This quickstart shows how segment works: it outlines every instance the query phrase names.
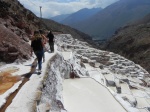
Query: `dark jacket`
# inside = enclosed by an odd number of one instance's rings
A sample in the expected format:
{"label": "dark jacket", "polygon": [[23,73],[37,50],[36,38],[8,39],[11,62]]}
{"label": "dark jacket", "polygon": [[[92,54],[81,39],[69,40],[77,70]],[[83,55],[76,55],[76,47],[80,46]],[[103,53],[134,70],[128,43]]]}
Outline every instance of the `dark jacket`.
{"label": "dark jacket", "polygon": [[34,52],[43,50],[42,38],[40,38],[33,40],[31,43],[31,47],[32,47]]}
{"label": "dark jacket", "polygon": [[47,37],[49,40],[49,42],[54,42],[54,35],[50,32],[47,36]]}

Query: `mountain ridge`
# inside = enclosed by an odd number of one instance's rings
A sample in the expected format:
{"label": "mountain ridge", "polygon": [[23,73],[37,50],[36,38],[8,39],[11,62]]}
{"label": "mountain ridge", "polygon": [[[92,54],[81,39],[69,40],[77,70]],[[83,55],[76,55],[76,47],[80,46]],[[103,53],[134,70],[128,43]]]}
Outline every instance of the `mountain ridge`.
{"label": "mountain ridge", "polygon": [[80,10],[74,13],[73,13],[66,18],[62,21],[60,22],[63,24],[72,26],[77,23],[81,21],[83,21],[88,18],[92,16],[103,9],[99,8],[94,8],[90,9],[86,8],[84,8]]}
{"label": "mountain ridge", "polygon": [[93,37],[93,38],[102,39],[106,39],[110,38],[117,29],[126,25],[136,20],[140,19],[150,12],[150,1],[146,0],[142,1],[138,0],[139,1],[133,0],[126,0],[128,1],[120,0],[122,1],[118,1],[105,8],[101,11],[99,12],[95,15],[88,19],[78,23],[73,27],[75,28]]}
{"label": "mountain ridge", "polygon": [[59,15],[49,18],[50,19],[55,21],[59,23],[61,23],[61,21],[62,21],[69,16],[71,15],[69,14],[62,14],[64,15]]}

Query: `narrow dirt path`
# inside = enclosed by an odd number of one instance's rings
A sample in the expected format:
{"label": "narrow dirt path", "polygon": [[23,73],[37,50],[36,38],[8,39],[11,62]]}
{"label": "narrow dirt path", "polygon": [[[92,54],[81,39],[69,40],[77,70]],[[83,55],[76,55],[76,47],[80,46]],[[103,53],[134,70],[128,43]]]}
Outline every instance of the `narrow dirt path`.
{"label": "narrow dirt path", "polygon": [[23,86],[25,83],[29,81],[29,79],[34,72],[35,72],[37,64],[37,61],[36,58],[32,64],[30,72],[22,75],[22,77],[24,77],[23,81],[22,82],[16,91],[11,94],[7,99],[6,103],[0,108],[0,112],[5,112],[5,111],[9,105],[10,105],[12,101],[15,97],[19,91]]}

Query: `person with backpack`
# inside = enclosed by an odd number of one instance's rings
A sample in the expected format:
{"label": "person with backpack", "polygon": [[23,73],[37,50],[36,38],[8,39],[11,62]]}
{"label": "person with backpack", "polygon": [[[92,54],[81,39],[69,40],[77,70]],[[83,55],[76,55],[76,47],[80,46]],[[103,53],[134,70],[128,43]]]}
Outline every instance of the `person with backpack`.
{"label": "person with backpack", "polygon": [[41,71],[42,67],[42,63],[43,51],[43,46],[42,37],[39,32],[40,31],[34,31],[34,34],[31,41],[31,57],[33,53],[34,52],[37,58],[38,62],[38,72],[39,74],[43,71]]}
{"label": "person with backpack", "polygon": [[54,36],[52,32],[53,31],[50,31],[47,36],[48,40],[49,40],[49,44],[51,52],[54,52]]}

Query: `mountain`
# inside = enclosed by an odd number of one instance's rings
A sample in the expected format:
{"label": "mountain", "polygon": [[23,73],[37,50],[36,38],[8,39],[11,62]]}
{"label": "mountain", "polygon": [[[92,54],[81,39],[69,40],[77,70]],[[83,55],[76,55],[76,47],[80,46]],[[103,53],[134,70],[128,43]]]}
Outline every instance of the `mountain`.
{"label": "mountain", "polygon": [[74,27],[75,28],[87,34],[88,34],[94,38],[99,39],[106,39],[111,37],[117,29],[130,23],[134,21],[142,18],[149,13],[150,13],[150,0],[121,0],[107,7],[90,18],[81,22],[77,23],[76,24]]}
{"label": "mountain", "polygon": [[112,38],[106,43],[104,48],[107,50],[120,54],[132,60],[136,63],[140,64],[142,66],[150,73],[150,14],[149,14],[143,18],[144,19],[139,20],[133,24],[131,24],[122,28],[120,28]]}
{"label": "mountain", "polygon": [[[128,112],[148,112],[150,109],[149,99],[150,91],[150,75],[143,68],[131,61],[117,54],[110,52],[96,49],[84,41],[92,41],[89,36],[72,28],[63,25],[47,19],[40,19],[37,17],[30,11],[26,9],[20,4],[18,0],[0,0],[0,72],[0,112],[36,112],[38,109],[38,112]],[[131,53],[135,53],[137,54],[130,57],[137,58],[139,54],[143,57],[138,61],[144,62],[148,70],[149,58],[148,54],[150,50],[148,49],[150,41],[148,39],[150,35],[150,24],[146,16],[146,20],[142,20],[135,25],[127,26],[117,31],[114,39],[118,37],[117,41],[125,42],[126,39],[133,39],[127,43],[129,44],[121,44],[116,49],[126,47],[128,52],[125,52],[127,56]],[[40,30],[38,29],[48,30],[52,30],[55,35],[56,39],[55,53],[45,53],[45,61],[42,65],[42,73],[38,75],[36,67],[38,63],[36,57],[31,58],[30,51],[30,36],[34,30]],[[110,44],[114,46],[110,39],[110,43],[106,48],[111,48]],[[127,49],[129,45],[134,45],[132,49]],[[1,63],[1,61],[10,63],[12,64]],[[22,59],[22,63],[17,59]],[[143,61],[147,58],[147,62]],[[14,63],[10,62],[17,61]]]}
{"label": "mountain", "polygon": [[69,33],[75,37],[73,38],[77,38],[82,40],[87,41],[91,43],[91,37],[81,32],[69,27],[64,26],[66,25],[59,24],[51,20],[41,21],[43,20],[39,18],[35,15],[29,10],[25,8],[24,7],[18,0],[13,0],[11,3],[10,0],[6,0],[4,1],[0,1],[0,45],[0,62],[13,63],[11,62],[18,61],[23,61],[27,60],[31,58],[30,53],[30,38],[32,34],[35,30],[43,29],[44,30],[51,30],[57,32],[61,31],[62,32]]}
{"label": "mountain", "polygon": [[64,15],[60,15],[52,17],[50,19],[55,21],[59,23],[65,19],[69,16],[71,15],[69,14],[62,14]]}
{"label": "mountain", "polygon": [[101,10],[103,9],[99,8],[93,8],[91,9],[86,8],[82,9],[72,14],[66,18],[62,21],[60,22],[66,25],[68,25],[72,27],[77,23],[81,21],[83,21],[88,18],[92,16]]}
{"label": "mountain", "polygon": [[91,37],[88,35],[80,31],[66,25],[61,24],[56,22],[53,20],[48,19],[44,18],[42,18],[41,21],[46,27],[46,29],[51,30],[56,33],[70,34],[76,39],[83,40],[87,42],[93,46],[94,47],[98,47],[96,46],[95,45],[94,41],[92,41],[92,37]]}
{"label": "mountain", "polygon": [[42,22],[46,25],[47,29],[49,29],[53,31],[53,32],[66,34],[70,34],[75,38],[77,39],[86,41],[92,45],[95,46],[95,44],[92,40],[92,39],[93,38],[88,35],[84,33],[70,27],[65,25],[60,24],[52,20],[46,19],[42,19]]}

